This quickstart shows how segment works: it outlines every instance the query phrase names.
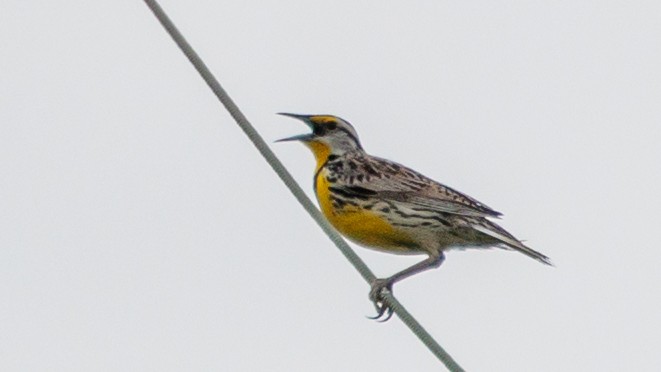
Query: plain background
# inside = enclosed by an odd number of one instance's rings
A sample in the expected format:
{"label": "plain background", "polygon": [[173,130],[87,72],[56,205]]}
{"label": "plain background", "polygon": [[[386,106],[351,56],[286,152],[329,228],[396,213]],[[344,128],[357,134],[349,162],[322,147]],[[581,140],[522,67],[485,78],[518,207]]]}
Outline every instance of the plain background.
{"label": "plain background", "polygon": [[[398,2],[220,1],[167,1],[163,7],[267,141],[306,132],[304,125],[274,112],[333,113],[354,123],[368,152],[401,162],[470,195],[505,214],[502,225],[554,260],[555,268],[546,267],[522,255],[501,250],[450,252],[443,267],[397,284],[395,294],[463,367],[471,371],[652,371],[661,369],[657,350],[661,342],[660,249],[655,239],[658,235],[661,98],[661,4],[657,1]],[[0,6],[0,369],[6,371],[46,370],[55,371],[429,371],[443,368],[397,318],[381,325],[364,318],[373,314],[367,286],[302,209],[255,150],[141,1],[7,1]],[[273,149],[310,194],[313,157],[299,144],[273,144]],[[386,276],[421,258],[387,255],[356,248],[378,275]]]}

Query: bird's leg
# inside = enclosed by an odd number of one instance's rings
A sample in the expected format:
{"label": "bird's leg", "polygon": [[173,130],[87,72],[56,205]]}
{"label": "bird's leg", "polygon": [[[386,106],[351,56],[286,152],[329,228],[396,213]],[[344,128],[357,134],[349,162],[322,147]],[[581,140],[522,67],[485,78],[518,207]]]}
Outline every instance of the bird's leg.
{"label": "bird's leg", "polygon": [[[390,319],[394,311],[383,301],[382,294],[383,290],[386,289],[392,293],[393,292],[392,287],[394,283],[423,271],[433,268],[437,268],[441,265],[445,258],[443,253],[439,251],[438,253],[431,254],[428,258],[399,272],[398,272],[387,278],[376,278],[371,284],[371,289],[369,295],[370,300],[374,303],[375,308],[377,312],[376,316],[370,318],[384,322]],[[385,314],[385,318],[380,320],[380,318]]]}

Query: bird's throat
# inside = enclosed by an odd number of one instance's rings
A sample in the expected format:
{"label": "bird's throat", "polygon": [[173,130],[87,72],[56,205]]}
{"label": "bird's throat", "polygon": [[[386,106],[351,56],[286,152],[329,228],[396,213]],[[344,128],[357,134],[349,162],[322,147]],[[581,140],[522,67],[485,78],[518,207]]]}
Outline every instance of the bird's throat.
{"label": "bird's throat", "polygon": [[327,160],[329,155],[330,155],[331,151],[330,147],[326,144],[321,142],[315,141],[305,142],[306,145],[312,152],[315,157],[317,163],[316,166],[315,171],[317,171],[324,165]]}

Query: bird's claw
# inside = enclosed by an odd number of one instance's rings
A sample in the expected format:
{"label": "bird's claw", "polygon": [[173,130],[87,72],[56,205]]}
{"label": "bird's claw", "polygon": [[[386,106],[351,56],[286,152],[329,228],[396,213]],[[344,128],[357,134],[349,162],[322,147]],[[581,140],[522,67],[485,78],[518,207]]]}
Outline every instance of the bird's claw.
{"label": "bird's claw", "polygon": [[384,322],[390,319],[393,314],[393,310],[390,306],[386,304],[382,296],[383,289],[390,291],[392,294],[392,288],[393,282],[387,279],[375,279],[371,285],[371,289],[369,294],[369,298],[373,303],[375,307],[377,314],[372,317],[367,316],[370,319],[376,320],[380,322]]}
{"label": "bird's claw", "polygon": [[368,319],[375,320],[379,322],[385,322],[389,320],[392,316],[394,312],[393,312],[392,308],[388,306],[381,303],[379,304],[375,303],[375,306],[377,313],[375,316],[367,316]]}

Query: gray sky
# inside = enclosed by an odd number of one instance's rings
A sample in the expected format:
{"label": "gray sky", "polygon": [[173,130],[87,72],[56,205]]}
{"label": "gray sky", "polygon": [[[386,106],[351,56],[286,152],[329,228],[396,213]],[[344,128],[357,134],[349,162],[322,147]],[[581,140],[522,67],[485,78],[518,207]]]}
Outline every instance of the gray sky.
{"label": "gray sky", "polygon": [[[501,250],[450,252],[442,268],[398,283],[395,294],[465,369],[473,371],[659,371],[661,251],[654,239],[659,208],[661,116],[661,5],[658,1],[448,2],[312,2],[162,1],[162,5],[267,141],[304,132],[307,128],[274,112],[333,113],[354,123],[368,152],[401,162],[470,195],[505,214],[502,225],[553,260],[557,267],[548,268],[522,255]],[[279,181],[140,0],[119,2],[4,1],[0,7],[0,173],[0,370],[122,371],[211,370],[256,371],[432,371],[440,365],[397,318],[383,325],[364,319],[373,313],[366,285]],[[274,144],[274,150],[310,195],[314,161],[306,148],[296,144]],[[384,277],[420,259],[373,252],[356,248],[376,273]]]}

